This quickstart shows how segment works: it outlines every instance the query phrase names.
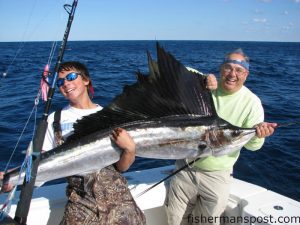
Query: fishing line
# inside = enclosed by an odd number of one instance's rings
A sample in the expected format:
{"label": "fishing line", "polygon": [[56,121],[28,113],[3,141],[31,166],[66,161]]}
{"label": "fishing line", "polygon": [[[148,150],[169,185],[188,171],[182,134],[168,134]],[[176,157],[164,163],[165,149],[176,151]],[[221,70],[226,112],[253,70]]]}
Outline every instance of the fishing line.
{"label": "fishing line", "polygon": [[[33,150],[33,154],[34,158],[31,170],[32,175],[30,180],[27,184],[25,181],[22,187],[18,204],[16,210],[14,220],[18,223],[22,224],[26,224],[27,218],[29,212],[30,204],[33,193],[34,186],[41,157],[40,155],[43,144],[43,142],[48,125],[47,120],[52,101],[55,89],[57,77],[58,77],[58,72],[60,65],[62,61],[68,39],[69,34],[77,5],[78,0],[73,0],[72,6],[68,5],[64,6],[65,10],[69,13],[68,21],[63,38],[56,63],[52,83],[47,96],[47,101],[45,105],[43,114],[42,118],[39,123],[34,138],[33,145],[34,143]],[[67,11],[66,8],[71,9]]]}
{"label": "fishing line", "polygon": [[11,208],[12,200],[14,198],[17,188],[17,186],[15,186],[9,193],[5,201],[2,205],[1,209],[0,210],[0,221],[4,221],[3,220],[5,216],[5,214],[8,214],[9,213]]}
{"label": "fishing line", "polygon": [[[12,158],[26,129],[29,122],[34,112],[34,124],[32,136],[33,137],[36,130],[37,112],[37,107],[39,103],[39,99],[41,94],[41,90],[40,89],[35,99],[35,103],[27,121],[16,144],[12,153],[9,159],[5,168],[4,173],[7,173],[8,168]],[[30,141],[30,143],[26,152],[26,156],[21,166],[18,178],[18,184],[22,179],[22,173],[25,172],[26,176],[25,174],[26,181],[27,183],[31,179],[31,175],[32,155],[31,157],[32,149],[32,141]],[[0,210],[0,221],[4,214],[4,213],[8,214],[10,211],[12,200],[14,199],[16,190],[17,188],[17,184],[9,193],[7,197]]]}
{"label": "fishing line", "polygon": [[[29,25],[31,24],[32,18],[33,15],[38,1],[36,0],[35,0],[33,5],[30,11],[29,16],[25,25],[25,28],[15,54],[12,59],[8,64],[8,65],[5,70],[5,71],[0,74],[0,87],[3,80],[3,79],[7,77],[10,72],[11,68],[15,63],[15,62],[19,57],[20,53],[23,51],[26,44],[25,39],[26,37],[29,41],[33,37],[38,29],[43,23],[49,15],[51,11],[52,13],[55,6],[54,4],[51,9],[47,9],[46,14],[43,14],[43,17],[40,19],[38,19],[39,23],[37,23],[35,27],[29,32]],[[52,61],[54,53],[52,53],[53,45],[52,46],[52,47],[49,58],[48,63]],[[60,33],[59,30],[59,26],[57,26],[57,32],[53,32],[57,34],[56,36]],[[60,18],[62,18],[63,12],[60,12]],[[54,50],[56,47],[56,40],[54,46]],[[29,33],[30,35],[26,35]]]}
{"label": "fishing line", "polygon": [[7,68],[5,72],[2,73],[2,78],[1,80],[7,76],[11,66],[15,61],[17,58],[17,57],[24,47],[25,45],[25,41],[24,41],[26,33],[27,33],[28,29],[33,13],[36,6],[36,4],[37,0],[35,0],[30,12],[29,16],[27,20],[23,34],[22,33],[21,43],[20,43],[15,55],[10,63]]}
{"label": "fishing line", "polygon": [[186,164],[182,167],[176,170],[169,175],[153,185],[140,193],[135,196],[135,198],[138,198],[143,195],[147,192],[149,191],[163,182],[167,180],[181,171],[185,169],[199,160],[201,158],[196,158],[198,159],[193,160]]}
{"label": "fishing line", "polygon": [[49,56],[47,64],[48,64],[50,68],[51,64],[51,63],[53,59],[56,47],[57,47],[57,41],[54,41],[52,44],[51,50]]}
{"label": "fishing line", "polygon": [[[35,103],[21,133],[7,163],[4,171],[7,172],[7,170],[16,151],[19,145],[19,143],[31,119],[33,112],[35,112],[35,117],[33,127],[34,125],[33,133],[33,137],[36,129],[37,113],[37,107],[39,103],[39,99],[41,95],[42,91],[40,87],[37,95],[35,99]],[[26,42],[22,41],[19,46],[15,55],[13,59],[9,65],[6,71],[7,72],[4,72],[2,77],[0,81],[5,77],[7,76],[9,69],[13,63],[14,63],[17,58],[17,57],[24,47]],[[54,41],[52,45],[50,53],[48,59],[48,64],[51,65],[57,44],[57,41]],[[37,0],[34,3],[34,5],[31,10],[30,16],[27,22],[26,28],[23,34],[22,40],[24,40],[26,32],[27,32],[29,24],[31,20],[32,15],[36,5]],[[24,161],[28,160],[26,159],[26,157]],[[37,25],[36,28],[38,27]]]}
{"label": "fishing line", "polygon": [[293,125],[297,125],[300,124],[300,121],[296,121],[294,122],[290,122],[282,123],[278,124],[276,128],[281,127],[285,127]]}
{"label": "fishing line", "polygon": [[[69,33],[73,19],[78,0],[74,0],[72,6],[65,4],[64,9],[68,12],[69,16],[67,27],[65,32],[55,69],[54,79],[53,79],[50,93],[48,93],[48,98],[46,106],[44,111],[43,118],[39,124],[36,131],[37,135],[34,135],[34,154],[36,154],[35,160],[31,165],[32,159],[32,155],[30,151],[30,145],[29,147],[26,156],[19,174],[19,180],[21,177],[22,171],[27,170],[25,177],[24,184],[22,187],[19,200],[16,211],[14,220],[21,224],[26,224],[28,212],[29,212],[30,203],[33,191],[33,186],[35,182],[35,178],[37,174],[38,164],[40,159],[38,153],[42,147],[42,140],[39,136],[42,134],[44,136],[46,132],[47,124],[47,118],[55,88],[56,79],[59,66],[62,60]],[[5,170],[5,174],[7,171],[7,169],[19,143],[22,136],[25,130],[34,111],[36,112],[39,101],[40,96],[44,91],[40,88],[36,97],[34,106],[27,121],[19,138],[11,156],[7,164]],[[49,57],[48,62],[51,62],[54,53],[50,53]],[[44,70],[43,74],[49,74],[49,65],[47,71]],[[27,171],[34,173],[32,177]],[[36,113],[35,114],[35,120],[36,118]],[[1,214],[2,216],[2,209]],[[35,125],[34,128],[35,131]]]}
{"label": "fishing line", "polygon": [[[39,103],[39,99],[42,93],[41,87],[38,91],[37,95],[34,102],[35,102],[30,114],[19,137],[11,155],[8,161],[4,171],[7,172],[8,167],[11,161],[13,156],[14,156],[15,152],[19,145],[19,143],[26,129],[33,114],[35,112],[34,120],[33,127],[34,125],[33,132],[32,136],[33,138],[36,129],[37,113],[37,107]],[[48,64],[50,65],[54,55],[55,49],[57,45],[57,41],[53,42],[51,50],[49,56],[48,60]],[[25,159],[26,161],[26,158]]]}
{"label": "fishing line", "polygon": [[[48,63],[49,67],[51,67],[51,63],[53,60],[53,56],[54,58],[55,51],[57,47],[57,41],[53,41],[51,49],[48,60],[47,65]],[[62,32],[60,30],[63,28],[58,26],[57,25],[57,29],[56,33],[59,34]],[[60,20],[62,21],[64,13],[64,12],[61,11],[60,16]],[[67,1],[68,0],[65,0],[65,4],[63,5],[66,5]],[[54,37],[53,39],[55,39]]]}
{"label": "fishing line", "polygon": [[[34,112],[35,112],[35,116],[34,129],[34,133],[35,132],[36,127],[35,129],[35,127],[37,116],[37,106],[39,102],[39,100],[38,100],[40,96],[41,92],[39,91],[35,100],[35,103],[28,118],[22,131],[12,152],[12,153],[6,165],[4,172],[6,173],[8,169],[8,168],[13,156],[14,156],[15,152],[19,145],[19,143],[21,139],[22,138],[25,131]],[[33,136],[34,134],[33,132]]]}

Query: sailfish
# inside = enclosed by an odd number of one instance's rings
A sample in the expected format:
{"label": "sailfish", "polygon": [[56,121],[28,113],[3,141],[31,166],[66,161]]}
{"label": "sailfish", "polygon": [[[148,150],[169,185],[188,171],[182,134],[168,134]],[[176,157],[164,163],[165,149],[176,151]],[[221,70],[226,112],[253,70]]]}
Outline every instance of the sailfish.
{"label": "sailfish", "polygon": [[[157,42],[157,61],[153,60],[148,51],[149,74],[145,75],[140,72],[136,73],[137,80],[134,84],[125,86],[122,93],[114,98],[111,103],[98,112],[85,117],[74,124],[74,132],[63,145],[57,147],[50,151],[41,154],[41,159],[36,180],[36,187],[47,181],[77,174],[81,174],[95,171],[117,162],[122,151],[114,144],[110,137],[111,131],[118,127],[124,128],[130,135],[136,144],[136,155],[140,157],[162,159],[174,159],[195,158],[211,156],[222,156],[241,149],[255,134],[255,128],[243,128],[237,127],[222,119],[217,115],[214,105],[211,92],[206,88],[206,76],[189,70],[170,53],[165,51]],[[4,182],[9,182],[15,185],[21,184],[23,180],[18,177],[18,169],[4,175]],[[22,179],[25,174],[21,174]]]}

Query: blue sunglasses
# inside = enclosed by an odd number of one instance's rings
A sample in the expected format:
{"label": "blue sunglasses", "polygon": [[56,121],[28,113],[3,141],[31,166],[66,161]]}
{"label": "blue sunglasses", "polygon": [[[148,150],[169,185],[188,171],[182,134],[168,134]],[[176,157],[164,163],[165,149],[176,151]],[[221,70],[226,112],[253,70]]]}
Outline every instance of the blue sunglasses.
{"label": "blue sunglasses", "polygon": [[64,78],[58,78],[56,83],[58,88],[64,85],[64,81],[66,80],[68,81],[72,81],[77,79],[78,75],[82,75],[79,73],[71,72],[73,73],[66,74],[68,75]]}

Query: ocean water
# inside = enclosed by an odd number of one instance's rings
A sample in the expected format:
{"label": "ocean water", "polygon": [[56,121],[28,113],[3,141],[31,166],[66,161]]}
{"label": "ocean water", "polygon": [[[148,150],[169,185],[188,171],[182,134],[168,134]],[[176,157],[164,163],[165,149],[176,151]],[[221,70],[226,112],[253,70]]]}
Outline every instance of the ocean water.
{"label": "ocean water", "polygon": [[[243,42],[199,41],[160,41],[161,45],[184,64],[206,73],[213,73],[218,76],[219,67],[225,53],[240,47],[251,58],[250,75],[245,85],[259,96],[264,106],[266,121],[281,123],[300,121],[300,43]],[[0,43],[0,162],[0,171],[4,170],[10,158],[9,167],[19,166],[24,158],[23,152],[32,138],[36,120],[38,122],[42,115],[44,104],[40,99],[37,112],[28,119],[35,104],[41,76],[44,66],[48,61],[53,42],[27,42],[25,43]],[[155,41],[76,41],[68,42],[63,61],[73,60],[80,61],[87,65],[91,74],[95,91],[94,101],[104,106],[110,102],[117,94],[121,93],[124,85],[135,83],[135,71],[147,72],[147,63],[146,50],[156,59]],[[300,201],[300,190],[298,186],[300,182],[300,139],[299,134],[300,124],[286,127],[278,128],[273,136],[268,138],[261,150],[253,152],[242,149],[240,157],[234,168],[234,176]],[[173,160],[159,160],[138,158],[130,170],[140,170],[173,164]],[[51,111],[64,106],[68,102],[56,91],[52,102]],[[53,72],[57,56],[57,50],[52,61],[51,68]]]}

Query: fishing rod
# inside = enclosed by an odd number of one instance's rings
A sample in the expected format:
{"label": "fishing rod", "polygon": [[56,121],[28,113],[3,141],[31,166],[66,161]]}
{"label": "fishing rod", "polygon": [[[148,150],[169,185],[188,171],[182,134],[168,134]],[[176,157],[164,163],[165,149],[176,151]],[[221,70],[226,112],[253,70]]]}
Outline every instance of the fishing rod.
{"label": "fishing rod", "polygon": [[78,1],[79,0],[73,0],[73,5],[65,4],[64,8],[69,15],[67,25],[60,48],[54,71],[54,74],[51,86],[49,89],[47,96],[47,101],[45,105],[43,115],[37,127],[35,135],[33,139],[33,149],[32,158],[33,160],[31,170],[31,178],[29,182],[26,182],[26,178],[25,176],[21,190],[19,202],[18,202],[14,220],[7,218],[7,222],[10,224],[15,224],[26,225],[28,215],[35,182],[37,174],[39,164],[40,160],[40,155],[42,148],[46,131],[48,126],[47,120],[55,90],[55,87],[58,75],[59,68],[63,58],[70,31]]}

